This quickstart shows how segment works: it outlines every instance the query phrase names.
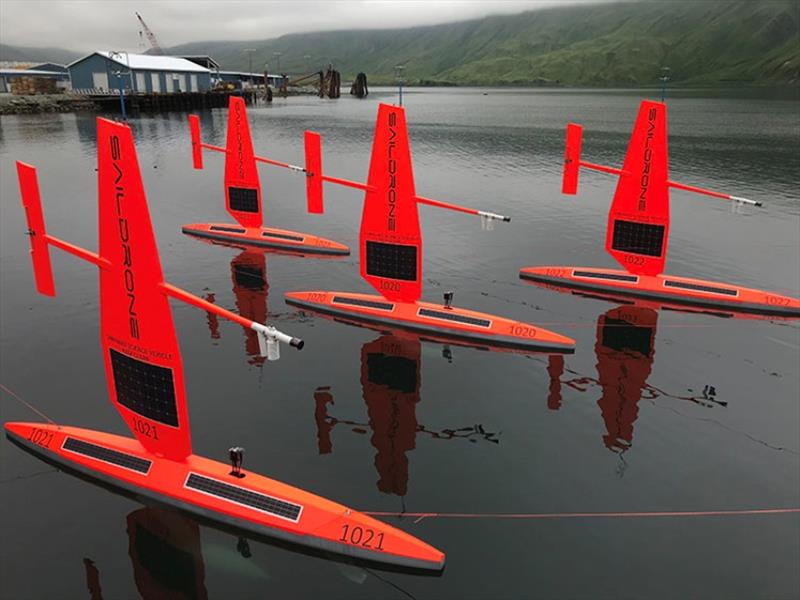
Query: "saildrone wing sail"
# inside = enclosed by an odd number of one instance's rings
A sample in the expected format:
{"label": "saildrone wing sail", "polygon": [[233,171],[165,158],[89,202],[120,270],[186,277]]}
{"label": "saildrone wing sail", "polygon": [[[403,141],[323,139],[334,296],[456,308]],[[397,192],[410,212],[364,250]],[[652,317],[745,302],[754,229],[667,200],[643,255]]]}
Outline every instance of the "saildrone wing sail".
{"label": "saildrone wing sail", "polygon": [[609,214],[606,244],[607,251],[627,270],[635,274],[656,275],[663,272],[666,256],[669,226],[668,166],[666,106],[661,102],[642,101],[629,144],[620,178],[614,196]]}
{"label": "saildrone wing sail", "polygon": [[261,190],[244,100],[240,97],[231,96],[229,103],[224,188],[227,211],[244,227],[260,227],[263,223]]}
{"label": "saildrone wing sail", "polygon": [[163,279],[159,256],[151,223],[131,130],[125,125],[98,118],[99,245],[101,258],[108,262],[100,271],[101,338],[110,397],[135,436],[148,451],[176,460],[183,459],[192,452],[184,386],[182,362],[167,296],[160,289]]}
{"label": "saildrone wing sail", "polygon": [[361,274],[377,291],[390,300],[410,302],[418,300],[421,294],[422,260],[422,243],[405,113],[403,107],[381,104],[379,108],[368,178],[369,190],[366,195],[362,217],[360,238]]}

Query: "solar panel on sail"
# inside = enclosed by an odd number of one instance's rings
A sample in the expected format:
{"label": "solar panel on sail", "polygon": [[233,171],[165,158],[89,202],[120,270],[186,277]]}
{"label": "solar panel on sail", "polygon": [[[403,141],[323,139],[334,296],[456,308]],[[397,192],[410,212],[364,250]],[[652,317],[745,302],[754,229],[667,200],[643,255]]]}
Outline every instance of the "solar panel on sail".
{"label": "solar panel on sail", "polygon": [[661,256],[662,252],[665,228],[663,225],[654,225],[616,219],[614,223],[612,246],[614,250],[649,256]]}
{"label": "solar panel on sail", "polygon": [[178,427],[178,419],[172,370],[136,359],[109,348],[114,382],[118,402],[130,410],[146,418],[174,427]]}
{"label": "solar panel on sail", "polygon": [[412,246],[377,242],[367,240],[366,245],[366,252],[367,274],[375,276],[408,281],[416,281],[417,271],[417,246]]}
{"label": "solar panel on sail", "polygon": [[229,187],[228,190],[229,209],[243,212],[258,213],[258,193],[256,189],[247,188]]}

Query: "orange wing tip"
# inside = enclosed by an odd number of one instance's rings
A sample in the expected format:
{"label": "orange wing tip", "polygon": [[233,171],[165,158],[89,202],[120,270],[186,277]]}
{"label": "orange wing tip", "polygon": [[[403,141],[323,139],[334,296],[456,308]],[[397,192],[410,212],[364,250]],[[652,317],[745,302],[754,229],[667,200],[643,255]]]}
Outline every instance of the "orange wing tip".
{"label": "orange wing tip", "polygon": [[581,155],[582,137],[582,126],[574,123],[569,123],[567,127],[562,189],[562,193],[568,195],[574,195],[577,191]]}
{"label": "orange wing tip", "polygon": [[200,120],[198,115],[191,114],[193,115],[189,115],[189,122],[191,138],[193,165],[194,169],[203,170],[202,146],[201,137]]}
{"label": "orange wing tip", "polygon": [[321,137],[318,133],[310,131],[304,131],[304,137],[307,203],[308,212],[314,214],[322,214],[324,210],[322,179]]}
{"label": "orange wing tip", "polygon": [[55,296],[55,288],[40,195],[36,168],[29,164],[18,161],[16,163],[22,203],[25,210],[31,249],[31,255],[37,290],[41,294],[49,296]]}

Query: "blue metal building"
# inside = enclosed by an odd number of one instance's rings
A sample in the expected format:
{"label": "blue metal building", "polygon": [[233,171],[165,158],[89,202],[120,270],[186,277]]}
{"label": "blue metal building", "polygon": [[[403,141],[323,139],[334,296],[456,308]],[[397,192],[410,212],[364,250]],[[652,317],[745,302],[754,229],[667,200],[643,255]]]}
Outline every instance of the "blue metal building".
{"label": "blue metal building", "polygon": [[135,54],[124,52],[97,51],[66,66],[71,78],[73,90],[93,90],[116,91],[121,85],[127,92],[144,93],[207,92],[211,87],[211,73],[209,69],[181,57]]}

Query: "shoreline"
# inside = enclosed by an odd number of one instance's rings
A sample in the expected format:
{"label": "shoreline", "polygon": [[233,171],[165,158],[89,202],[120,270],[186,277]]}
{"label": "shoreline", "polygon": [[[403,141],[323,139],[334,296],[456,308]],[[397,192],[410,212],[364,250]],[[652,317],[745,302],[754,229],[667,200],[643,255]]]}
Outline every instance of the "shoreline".
{"label": "shoreline", "polygon": [[96,112],[100,110],[99,104],[95,103],[91,98],[61,94],[15,95],[3,93],[0,97],[0,115],[52,113],[62,113],[88,111]]}
{"label": "shoreline", "polygon": [[[102,102],[90,97],[62,93],[26,95],[0,94],[0,115],[89,112],[101,112],[108,109],[108,100],[115,100],[116,96],[110,97]],[[460,85],[445,85],[415,84],[403,86],[407,92],[420,92],[438,90],[448,90],[464,92],[475,90],[481,92],[485,95],[491,90],[501,93],[505,92],[524,91],[592,93],[615,93],[660,90],[660,86],[654,84],[643,86],[602,86],[544,85],[512,85],[508,84]],[[791,84],[779,85],[725,85],[699,84],[668,87],[666,92],[673,97],[694,96],[702,92],[710,92],[713,97],[725,96],[729,93],[731,98],[755,97],[794,100],[800,100],[800,85]],[[372,91],[380,93],[396,89],[396,84],[372,83]],[[313,95],[302,90],[290,90],[286,97]],[[282,98],[280,94],[275,94],[275,98]],[[341,98],[350,97],[346,93]]]}

